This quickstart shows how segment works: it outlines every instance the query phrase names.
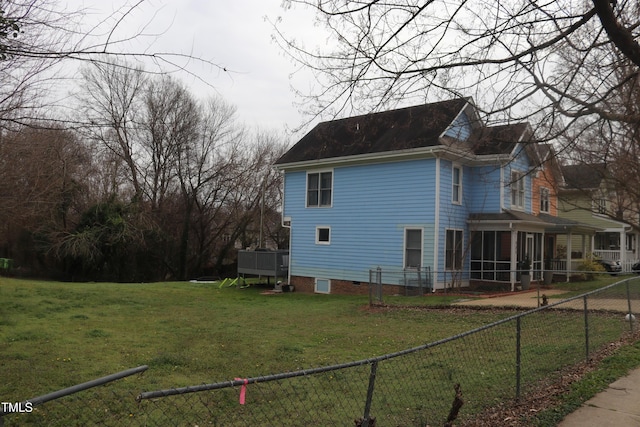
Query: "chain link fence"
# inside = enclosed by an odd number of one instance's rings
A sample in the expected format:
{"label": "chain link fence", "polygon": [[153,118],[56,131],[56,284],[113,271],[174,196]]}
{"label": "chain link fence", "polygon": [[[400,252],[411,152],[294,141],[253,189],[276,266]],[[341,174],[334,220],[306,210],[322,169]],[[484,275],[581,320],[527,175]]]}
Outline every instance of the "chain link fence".
{"label": "chain link fence", "polygon": [[456,425],[463,425],[488,408],[510,401],[517,401],[533,391],[543,381],[553,381],[563,369],[589,359],[595,352],[626,335],[637,331],[636,317],[640,309],[640,279],[630,278],[601,289],[511,316],[479,328],[435,342],[374,358],[318,368],[267,376],[231,379],[222,382],[138,393],[134,400],[131,389],[104,385],[37,406],[31,414],[7,414],[3,425],[60,425],[225,426],[271,425],[286,426],[439,426],[455,419]]}

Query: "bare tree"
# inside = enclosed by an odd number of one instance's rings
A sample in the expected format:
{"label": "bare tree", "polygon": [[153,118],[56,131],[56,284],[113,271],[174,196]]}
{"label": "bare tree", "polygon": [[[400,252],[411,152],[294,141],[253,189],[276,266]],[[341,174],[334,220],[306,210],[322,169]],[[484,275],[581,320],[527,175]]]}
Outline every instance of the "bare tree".
{"label": "bare tree", "polygon": [[140,176],[140,166],[138,161],[141,156],[140,141],[143,103],[142,99],[146,80],[143,70],[117,64],[95,64],[83,70],[84,79],[81,84],[82,90],[80,97],[81,112],[90,125],[84,128],[85,136],[100,143],[123,161],[128,169],[128,178],[136,199],[141,199],[144,191],[144,180]]}
{"label": "bare tree", "polygon": [[146,198],[150,201],[152,210],[159,209],[168,192],[172,191],[177,193],[179,189],[178,184],[179,160],[185,156],[198,138],[198,129],[200,122],[200,113],[198,105],[187,89],[171,77],[164,76],[149,80],[144,91],[144,111],[140,125],[143,131],[140,136],[141,154],[141,160],[144,164],[140,167],[145,183]]}
{"label": "bare tree", "polygon": [[237,182],[246,172],[241,156],[243,144],[245,143],[245,131],[237,122],[235,107],[219,98],[210,98],[200,109],[197,135],[181,153],[179,159],[178,176],[183,204],[182,232],[180,238],[178,273],[180,277],[185,277],[191,271],[211,270],[213,261],[225,240],[224,236],[233,219],[227,210],[226,202]]}
{"label": "bare tree", "polygon": [[90,153],[72,133],[58,129],[49,129],[26,129],[20,132],[0,132],[0,180],[3,184],[0,188],[0,221],[3,225],[0,231],[0,246],[5,257],[16,258],[18,262],[24,261],[25,257],[35,260],[38,251],[33,248],[37,235],[41,239],[46,239],[51,231],[67,230],[75,223],[88,202],[87,179],[92,170],[87,166],[91,161]]}
{"label": "bare tree", "polygon": [[[69,105],[58,100],[63,94],[52,95],[62,86],[66,86],[68,65],[87,63],[100,64],[108,63],[126,67],[130,61],[143,61],[148,64],[147,73],[160,74],[179,71],[204,81],[201,77],[190,71],[187,64],[198,63],[226,72],[226,68],[204,58],[179,52],[158,52],[151,46],[142,46],[139,51],[131,51],[131,42],[147,39],[156,40],[159,34],[145,32],[148,25],[133,33],[122,30],[135,12],[145,13],[149,16],[147,24],[151,24],[155,14],[149,5],[144,1],[127,2],[102,19],[96,26],[87,28],[83,25],[89,13],[87,9],[67,10],[64,2],[57,0],[7,0],[0,3],[0,128],[26,124],[37,125],[36,120],[53,119],[52,110]],[[70,116],[63,121],[73,124],[82,117]],[[59,117],[54,117],[58,121],[63,120]]]}
{"label": "bare tree", "polygon": [[[588,193],[595,198],[592,204],[600,214],[605,214],[615,219],[623,219],[637,225],[640,203],[640,120],[634,119],[640,117],[640,77],[637,71],[637,66],[619,52],[603,47],[593,48],[593,56],[586,61],[575,52],[567,51],[565,55],[566,60],[562,67],[579,85],[583,92],[597,92],[605,94],[601,105],[605,105],[607,112],[602,114],[588,114],[572,117],[572,127],[565,130],[559,141],[559,145],[571,148],[561,153],[566,164],[580,164],[584,167],[592,166],[594,176],[601,175],[608,185],[599,192]],[[607,201],[605,210],[602,200]],[[571,93],[573,97],[580,93]]]}
{"label": "bare tree", "polygon": [[[302,5],[317,10],[317,21],[328,30],[331,42],[315,50],[308,48],[287,34],[277,33],[276,38],[292,59],[316,72],[319,86],[314,93],[302,93],[304,107],[315,116],[334,116],[381,109],[396,105],[455,96],[473,96],[484,111],[486,120],[529,120],[544,127],[546,134],[538,130],[538,138],[552,140],[580,117],[595,115],[612,120],[630,123],[639,121],[638,114],[620,114],[608,105],[611,86],[600,86],[585,73],[581,76],[575,67],[565,67],[568,51],[583,72],[594,63],[611,71],[624,61],[632,65],[635,74],[640,66],[640,47],[636,41],[640,20],[636,2],[602,0],[534,2],[529,0],[489,3],[477,0],[469,0],[453,3],[435,0],[386,1],[288,0],[286,6]],[[607,50],[618,55],[604,55]]]}

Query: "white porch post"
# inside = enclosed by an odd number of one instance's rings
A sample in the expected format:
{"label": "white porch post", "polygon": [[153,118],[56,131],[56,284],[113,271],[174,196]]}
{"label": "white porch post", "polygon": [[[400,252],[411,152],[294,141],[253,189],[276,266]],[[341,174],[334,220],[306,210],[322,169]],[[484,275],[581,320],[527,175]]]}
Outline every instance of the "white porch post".
{"label": "white porch post", "polygon": [[619,246],[620,256],[620,263],[623,269],[625,268],[627,255],[626,252],[626,229],[623,227],[620,233],[620,242]]}
{"label": "white porch post", "polygon": [[515,291],[516,278],[517,262],[517,231],[513,230],[511,232],[511,250],[510,265],[511,291]]}
{"label": "white porch post", "polygon": [[569,282],[570,280],[571,261],[572,255],[571,257],[572,251],[572,234],[570,231],[567,238],[566,269],[566,281]]}

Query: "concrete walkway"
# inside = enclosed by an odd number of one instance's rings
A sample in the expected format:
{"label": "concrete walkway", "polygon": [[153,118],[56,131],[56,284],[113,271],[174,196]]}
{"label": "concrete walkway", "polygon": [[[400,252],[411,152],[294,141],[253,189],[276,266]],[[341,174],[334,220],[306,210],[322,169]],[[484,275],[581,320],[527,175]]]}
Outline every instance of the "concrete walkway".
{"label": "concrete walkway", "polygon": [[583,404],[580,408],[566,417],[563,421],[559,423],[557,427],[640,427],[640,369],[636,369],[627,376],[620,379],[611,384],[608,388]]}
{"label": "concrete walkway", "polygon": [[[520,307],[529,309],[538,307],[538,293],[535,289],[530,291],[507,293],[509,294],[503,294],[476,299],[464,300],[453,304],[453,305],[470,306],[486,306],[509,307]],[[566,293],[566,291],[545,289],[540,291],[540,297],[541,299],[543,294],[549,297],[554,297]],[[560,299],[552,298],[554,299],[549,299],[549,303],[560,301]]]}
{"label": "concrete walkway", "polygon": [[[566,417],[557,427],[640,427],[640,369],[636,369],[626,376],[614,382],[605,390],[586,402],[577,410]],[[518,292],[506,295],[464,301],[454,304],[466,306],[490,306],[505,307],[514,306],[528,309],[538,307],[538,292],[534,291]],[[597,300],[598,308],[617,310],[627,313],[626,299],[622,305],[621,300]],[[549,304],[559,301],[558,296],[566,292],[557,290],[541,290],[540,295],[544,294],[550,297],[556,297],[549,300]],[[578,299],[575,304],[583,304]]]}

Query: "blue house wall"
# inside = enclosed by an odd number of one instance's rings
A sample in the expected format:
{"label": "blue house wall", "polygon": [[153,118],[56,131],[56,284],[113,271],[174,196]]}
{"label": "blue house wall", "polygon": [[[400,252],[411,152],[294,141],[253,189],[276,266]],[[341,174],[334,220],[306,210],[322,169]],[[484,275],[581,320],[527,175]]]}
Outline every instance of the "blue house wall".
{"label": "blue house wall", "polygon": [[[331,207],[309,208],[305,207],[306,171],[289,172],[285,173],[285,193],[284,216],[291,218],[290,274],[294,276],[314,277],[367,282],[369,269],[381,268],[398,270],[403,268],[405,228],[421,228],[423,232],[423,266],[432,266],[434,258],[436,207],[435,199],[436,177],[436,158],[341,167],[333,167],[333,202]],[[316,226],[331,227],[330,244],[316,244]]]}
{"label": "blue house wall", "polygon": [[481,166],[470,168],[470,182],[469,186],[470,190],[466,192],[465,200],[468,204],[470,212],[478,213],[499,212],[501,208],[501,196],[504,190],[501,178],[502,171],[500,165],[491,165],[487,166]]}
{"label": "blue house wall", "polygon": [[445,133],[445,135],[456,139],[464,141],[468,139],[472,132],[471,122],[468,116],[465,112],[462,112],[454,121],[449,128]]}
{"label": "blue house wall", "polygon": [[[448,160],[440,160],[440,194],[438,230],[438,261],[435,270],[439,273],[436,281],[441,282],[447,280],[442,273],[446,271],[445,265],[446,233],[447,230],[461,230],[463,233],[463,255],[468,244],[469,240],[469,234],[467,220],[470,212],[469,210],[468,195],[472,195],[474,191],[472,185],[472,168],[460,165]],[[452,174],[454,165],[462,168],[462,198],[460,203],[453,202],[453,179]],[[463,264],[461,269],[469,271],[468,257],[463,256]]]}
{"label": "blue house wall", "polygon": [[[520,145],[515,150],[515,155],[513,160],[504,166],[504,177],[503,206],[507,209],[521,210],[527,213],[532,213],[532,177],[530,171],[532,164],[530,159],[523,147]],[[524,183],[525,199],[524,210],[518,208],[512,205],[511,194],[511,187],[514,183],[511,182],[512,171],[516,171],[523,175]]]}

